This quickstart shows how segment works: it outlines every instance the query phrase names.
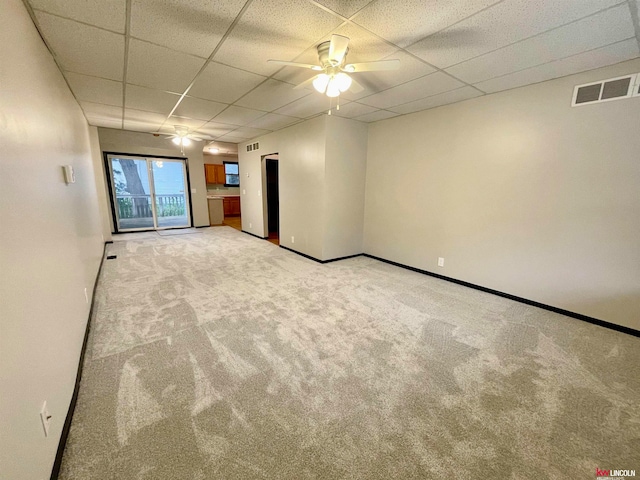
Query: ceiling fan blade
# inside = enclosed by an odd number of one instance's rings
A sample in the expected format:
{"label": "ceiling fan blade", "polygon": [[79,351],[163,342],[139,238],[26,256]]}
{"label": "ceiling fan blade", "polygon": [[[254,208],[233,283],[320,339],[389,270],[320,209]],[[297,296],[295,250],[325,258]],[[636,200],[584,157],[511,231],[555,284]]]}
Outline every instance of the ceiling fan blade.
{"label": "ceiling fan blade", "polygon": [[333,34],[330,42],[328,60],[335,65],[340,65],[343,60],[347,50],[349,41],[349,38],[339,35]]}
{"label": "ceiling fan blade", "polygon": [[317,76],[314,76],[310,78],[299,84],[294,87],[295,90],[302,89],[306,88],[307,87],[312,84],[314,80]]}
{"label": "ceiling fan blade", "polygon": [[349,89],[352,93],[359,93],[363,91],[364,89],[364,87],[354,79],[352,77],[351,79],[351,85]]}
{"label": "ceiling fan blade", "polygon": [[345,65],[346,66],[342,69],[346,72],[351,73],[355,73],[373,71],[382,71],[395,70],[399,68],[400,61],[396,59],[392,60],[386,60],[371,62],[361,63],[357,63]]}
{"label": "ceiling fan blade", "polygon": [[175,135],[166,136],[165,139],[169,139],[177,137],[179,135],[173,134]]}
{"label": "ceiling fan blade", "polygon": [[310,69],[314,70],[319,71],[323,70],[321,66],[317,65],[308,64],[293,62],[277,60],[276,60],[271,59],[266,61],[269,63],[273,63],[286,66],[290,66]]}
{"label": "ceiling fan blade", "polygon": [[188,138],[194,141],[203,141],[202,139],[196,136],[190,135],[188,135]]}

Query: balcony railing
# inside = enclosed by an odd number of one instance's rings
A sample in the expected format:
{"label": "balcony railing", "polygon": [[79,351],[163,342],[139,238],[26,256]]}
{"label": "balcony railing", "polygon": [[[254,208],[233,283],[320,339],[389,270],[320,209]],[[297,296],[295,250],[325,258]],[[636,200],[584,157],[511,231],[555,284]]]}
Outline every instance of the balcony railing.
{"label": "balcony railing", "polygon": [[[141,218],[152,217],[151,195],[140,195],[118,194],[116,197],[118,208],[119,219]],[[160,194],[155,196],[157,217],[164,217],[184,216],[186,213],[185,196],[182,194]]]}

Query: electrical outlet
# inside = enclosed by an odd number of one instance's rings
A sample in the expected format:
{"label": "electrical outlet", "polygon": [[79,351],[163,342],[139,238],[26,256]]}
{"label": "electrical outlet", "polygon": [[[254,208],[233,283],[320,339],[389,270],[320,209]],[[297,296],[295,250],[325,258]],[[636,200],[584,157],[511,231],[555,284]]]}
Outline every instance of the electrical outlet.
{"label": "electrical outlet", "polygon": [[85,286],[84,290],[84,294],[87,305],[89,302],[87,288]]}
{"label": "electrical outlet", "polygon": [[252,228],[252,224],[251,221],[249,224],[249,228]]}
{"label": "electrical outlet", "polygon": [[444,267],[444,259],[443,257],[439,257],[438,260],[438,266],[440,267]]}
{"label": "electrical outlet", "polygon": [[259,189],[257,193],[258,197],[262,196],[261,195],[261,191]]}
{"label": "electrical outlet", "polygon": [[293,235],[291,238],[291,243],[295,243],[295,239]]}
{"label": "electrical outlet", "polygon": [[244,190],[242,192],[244,196],[246,193],[246,189],[242,189]]}
{"label": "electrical outlet", "polygon": [[45,401],[40,412],[40,416],[44,431],[45,438],[46,437],[48,437],[50,426],[52,415],[48,412],[47,402]]}

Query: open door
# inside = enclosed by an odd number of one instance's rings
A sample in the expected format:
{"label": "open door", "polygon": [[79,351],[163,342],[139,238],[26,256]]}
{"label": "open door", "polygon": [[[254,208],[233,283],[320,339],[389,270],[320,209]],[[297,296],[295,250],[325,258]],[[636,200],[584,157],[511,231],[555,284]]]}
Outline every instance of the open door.
{"label": "open door", "polygon": [[279,245],[279,167],[277,154],[273,154],[265,157],[266,182],[267,204],[268,226],[268,239],[273,243]]}

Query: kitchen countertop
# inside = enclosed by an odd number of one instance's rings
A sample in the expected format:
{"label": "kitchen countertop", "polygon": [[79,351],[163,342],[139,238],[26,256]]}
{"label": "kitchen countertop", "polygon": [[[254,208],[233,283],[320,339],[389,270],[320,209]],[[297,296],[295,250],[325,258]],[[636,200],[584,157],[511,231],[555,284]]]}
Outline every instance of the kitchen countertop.
{"label": "kitchen countertop", "polygon": [[233,195],[234,194],[229,195],[225,195],[221,194],[215,195],[208,194],[207,197],[209,199],[221,198],[219,199],[228,198],[234,198],[234,197],[238,198],[241,196],[237,194]]}

